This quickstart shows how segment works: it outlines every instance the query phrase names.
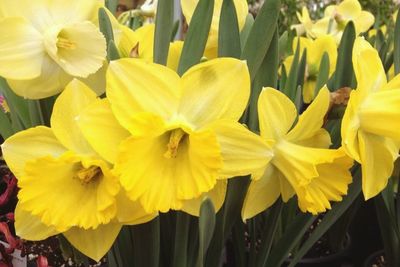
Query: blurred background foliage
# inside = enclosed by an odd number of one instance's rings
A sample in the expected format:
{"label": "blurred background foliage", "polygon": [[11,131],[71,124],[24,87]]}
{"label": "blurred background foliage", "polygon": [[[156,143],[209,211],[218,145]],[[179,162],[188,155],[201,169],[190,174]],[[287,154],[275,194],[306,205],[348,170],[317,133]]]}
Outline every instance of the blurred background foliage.
{"label": "blurred background foliage", "polygon": [[[307,6],[310,13],[311,18],[315,20],[322,17],[326,6],[340,3],[340,0],[282,0],[282,8],[280,16],[280,23],[281,27],[280,32],[285,31],[290,25],[297,24],[298,20],[295,13],[301,10],[303,6]],[[364,9],[374,14],[377,18],[375,27],[377,28],[382,25],[392,26],[393,24],[392,16],[398,8],[400,1],[398,0],[359,0]],[[264,0],[248,0],[248,1],[252,15],[256,15]]]}

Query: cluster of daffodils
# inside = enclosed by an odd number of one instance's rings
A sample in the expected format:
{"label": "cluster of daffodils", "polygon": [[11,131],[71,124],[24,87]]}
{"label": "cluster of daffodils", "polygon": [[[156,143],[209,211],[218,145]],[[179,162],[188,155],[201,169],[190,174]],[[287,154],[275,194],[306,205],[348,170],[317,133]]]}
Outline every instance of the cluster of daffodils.
{"label": "cluster of daffodils", "polygon": [[[106,61],[106,42],[98,27],[98,9],[103,5],[97,0],[46,1],[2,0],[0,4],[0,76],[4,77],[13,91],[24,98],[39,99],[59,94],[53,108],[49,127],[40,126],[19,132],[6,140],[1,146],[6,163],[18,179],[18,203],[15,215],[17,235],[29,240],[41,240],[53,235],[62,234],[78,249],[97,261],[109,250],[123,225],[141,224],[153,220],[159,213],[177,209],[197,217],[204,197],[210,198],[218,211],[224,202],[228,179],[249,174],[251,180],[242,211],[243,221],[268,209],[280,196],[285,203],[296,194],[300,211],[317,214],[331,208],[330,201],[341,201],[352,181],[350,170],[354,160],[361,164],[365,199],[373,197],[385,187],[398,154],[400,137],[397,125],[400,121],[400,76],[388,82],[377,51],[360,36],[354,45],[353,62],[358,85],[352,92],[342,124],[343,148],[329,149],[332,140],[324,127],[332,96],[328,89],[315,90],[316,79],[323,54],[329,54],[332,75],[337,57],[336,39],[346,21],[355,20],[358,32],[363,32],[373,20],[368,13],[362,11],[357,1],[346,0],[338,6],[330,7],[326,12],[330,35],[316,35],[323,22],[312,23],[303,12],[302,22],[308,36],[316,39],[298,38],[294,42],[307,51],[307,81],[304,87],[304,101],[312,104],[300,115],[294,103],[284,94],[275,88],[264,88],[259,96],[258,105],[260,133],[254,133],[238,122],[247,107],[251,89],[251,81],[246,61],[230,58],[216,58],[219,12],[223,1],[216,1],[214,16],[204,56],[208,59],[192,67],[180,76],[176,73],[183,44],[182,40],[171,43],[167,66],[153,64],[154,25],[149,24],[133,31],[110,16],[118,51],[122,58],[110,62]],[[243,27],[247,13],[247,1],[235,0],[239,26]],[[189,23],[197,1],[182,0],[182,8]],[[287,58],[283,64],[289,69],[293,59]]]}

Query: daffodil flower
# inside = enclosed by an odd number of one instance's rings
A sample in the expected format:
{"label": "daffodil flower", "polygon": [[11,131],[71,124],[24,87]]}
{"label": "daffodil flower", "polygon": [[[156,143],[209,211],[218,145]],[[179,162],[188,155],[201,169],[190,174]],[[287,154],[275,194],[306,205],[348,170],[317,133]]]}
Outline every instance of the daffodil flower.
{"label": "daffodil flower", "polygon": [[343,195],[347,193],[347,188],[352,179],[349,170],[353,162],[342,149],[335,150],[327,149],[330,144],[330,138],[328,132],[322,128],[324,118],[329,107],[330,97],[328,89],[322,89],[316,98],[304,113],[298,117],[297,124],[297,113],[296,108],[289,98],[279,91],[272,88],[264,88],[260,96],[258,104],[261,136],[265,139],[274,141],[273,149],[274,155],[269,165],[258,175],[254,175],[247,194],[242,211],[242,216],[244,220],[252,217],[265,210],[273,204],[280,195],[285,203],[296,193],[299,207],[303,212],[307,211],[316,214],[332,207],[329,201],[340,201]]}
{"label": "daffodil flower", "polygon": [[16,231],[19,236],[28,240],[41,240],[53,235],[62,233],[78,250],[98,261],[110,248],[118,234],[122,224],[133,224],[145,222],[152,219],[156,215],[146,213],[139,203],[134,203],[128,200],[120,186],[118,179],[111,171],[112,165],[96,153],[82,135],[76,122],[80,112],[90,104],[97,101],[95,93],[81,82],[74,79],[57,99],[55,103],[51,119],[51,128],[41,126],[20,132],[6,140],[2,146],[3,154],[7,164],[18,179],[18,185],[20,189],[18,196],[19,200],[16,211]]}
{"label": "daffodil flower", "polygon": [[358,35],[361,33],[366,32],[374,23],[375,19],[373,15],[369,12],[363,10],[358,0],[345,0],[338,5],[332,5],[328,6],[325,10],[324,18],[316,22],[314,26],[313,31],[317,36],[328,34],[335,36],[338,43],[339,43],[345,27],[349,21],[353,21],[355,25],[356,33]]}
{"label": "daffodil flower", "polygon": [[315,38],[315,36],[312,31],[314,23],[311,19],[308,11],[307,7],[303,6],[301,14],[300,12],[296,12],[297,17],[300,23],[300,24],[293,25],[292,24],[291,29],[295,29],[298,36],[302,36],[303,34],[307,34],[305,35],[310,38]]}
{"label": "daffodil flower", "polygon": [[[210,59],[217,57],[218,51],[218,37],[219,21],[223,0],[214,0],[214,7],[213,14],[209,36],[206,46],[205,52],[205,56]],[[248,5],[246,0],[233,0],[236,10],[238,21],[239,30],[243,29],[245,24],[248,13]],[[189,25],[192,17],[199,0],[181,0],[182,11]]]}
{"label": "daffodil flower", "polygon": [[59,93],[74,77],[85,78],[97,72],[103,64],[106,54],[106,45],[104,37],[94,23],[99,5],[99,0],[87,0],[55,1],[51,2],[43,0],[30,1],[26,0],[15,1],[11,0],[2,0],[0,4],[0,76],[5,77],[15,93],[26,98],[35,99],[48,97]]}
{"label": "daffodil flower", "polygon": [[[153,53],[155,26],[154,24],[148,24],[141,27],[134,31],[127,27],[122,25],[116,25],[121,31],[117,36],[118,48],[120,52],[120,56],[124,58],[130,57],[131,58],[137,58],[152,62],[154,57]],[[170,43],[167,65],[171,69],[176,71],[178,67],[179,61],[183,46],[183,41],[175,41]]]}
{"label": "daffodil flower", "polygon": [[[299,40],[300,43],[300,58],[305,49],[307,50],[307,54],[306,63],[307,61],[306,69],[304,85],[303,90],[303,99],[305,103],[310,103],[314,99],[315,95],[315,89],[320,67],[321,60],[325,52],[328,54],[330,63],[329,70],[329,75],[332,75],[334,71],[336,66],[337,54],[337,45],[335,40],[332,36],[324,35],[314,40],[302,37],[295,38],[293,41],[293,49],[296,49]],[[287,70],[290,70],[294,57],[293,55],[286,58],[284,62],[284,65]]]}
{"label": "daffodil flower", "polygon": [[268,144],[237,122],[246,107],[250,92],[250,79],[246,63],[237,59],[221,58],[194,66],[181,77],[167,67],[137,59],[123,59],[111,62],[108,71],[107,99],[102,103],[87,110],[80,118],[80,125],[84,134],[96,151],[111,162],[115,162],[115,171],[120,177],[121,183],[132,200],[139,200],[147,212],[157,211],[166,212],[171,209],[178,210],[184,209],[184,201],[193,200],[212,190],[223,191],[215,188],[219,181],[235,176],[250,174],[252,171],[266,166],[271,156]]}
{"label": "daffodil flower", "polygon": [[353,65],[357,81],[357,89],[352,91],[350,97],[346,111],[343,118],[342,127],[342,144],[348,154],[362,165],[362,187],[365,199],[369,199],[375,196],[386,187],[388,179],[392,174],[394,166],[394,161],[397,159],[400,146],[400,133],[399,129],[400,115],[400,76],[398,75],[387,83],[386,75],[377,51],[366,41],[362,38],[357,38],[353,50]]}

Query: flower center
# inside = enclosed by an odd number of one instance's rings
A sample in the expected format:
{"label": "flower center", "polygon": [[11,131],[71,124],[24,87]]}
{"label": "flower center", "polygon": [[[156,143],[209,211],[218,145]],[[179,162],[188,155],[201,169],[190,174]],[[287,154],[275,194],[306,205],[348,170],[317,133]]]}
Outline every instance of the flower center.
{"label": "flower center", "polygon": [[57,39],[57,43],[56,44],[58,48],[66,49],[71,50],[73,50],[77,48],[76,43],[71,41],[67,39],[62,37],[58,37]]}
{"label": "flower center", "polygon": [[164,157],[168,159],[175,158],[177,157],[178,149],[179,145],[182,140],[188,134],[181,129],[175,129],[170,132],[170,136],[169,141],[167,145],[167,150],[164,154]]}
{"label": "flower center", "polygon": [[76,178],[80,180],[82,183],[83,184],[87,184],[98,179],[102,174],[101,168],[97,166],[92,166],[88,168],[83,168],[78,171],[76,175]]}

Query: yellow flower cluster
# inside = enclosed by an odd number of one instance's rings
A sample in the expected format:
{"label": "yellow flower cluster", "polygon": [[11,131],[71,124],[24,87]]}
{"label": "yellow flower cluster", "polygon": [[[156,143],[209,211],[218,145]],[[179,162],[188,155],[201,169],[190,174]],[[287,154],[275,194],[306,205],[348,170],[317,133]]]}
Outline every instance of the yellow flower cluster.
{"label": "yellow flower cluster", "polygon": [[[308,84],[304,99],[312,104],[300,115],[290,98],[274,88],[263,88],[258,101],[260,136],[238,122],[247,107],[250,95],[251,81],[246,61],[230,58],[216,58],[194,66],[181,76],[176,73],[182,45],[180,41],[171,44],[167,67],[153,63],[154,25],[143,26],[135,32],[113,20],[116,43],[122,58],[105,64],[106,46],[98,27],[97,11],[100,5],[98,0],[72,1],[23,0],[30,9],[21,10],[14,0],[1,0],[0,5],[0,75],[6,78],[14,92],[26,98],[37,99],[59,94],[54,105],[50,127],[40,126],[22,131],[7,139],[2,146],[5,161],[18,179],[19,192],[16,213],[16,228],[18,235],[29,240],[39,240],[62,233],[76,248],[97,261],[108,251],[123,225],[140,224],[151,220],[160,213],[178,209],[198,217],[202,198],[210,197],[217,211],[222,206],[225,198],[227,179],[251,174],[251,182],[242,211],[242,219],[248,219],[267,209],[280,197],[286,202],[296,194],[301,211],[316,214],[331,208],[330,201],[340,201],[352,179],[350,171],[354,159],[362,165],[364,195],[366,199],[374,196],[385,187],[400,147],[400,76],[388,83],[377,51],[360,37],[354,45],[353,62],[358,85],[352,92],[342,124],[343,148],[329,149],[331,142],[329,134],[323,127],[330,104],[330,93],[326,87],[314,96],[315,81],[322,55],[327,51],[333,71],[337,54],[335,39],[346,21],[354,19],[358,33],[365,31],[371,21],[370,15],[361,10],[357,1],[346,0],[338,6],[330,7],[326,14],[334,36],[318,36],[317,26],[323,22],[312,24],[303,10],[302,22],[308,35],[317,39],[299,38],[300,47],[308,49],[307,66]],[[216,1],[216,10],[210,33],[209,48],[218,46],[212,41],[218,30],[218,16],[222,1]],[[238,11],[239,25],[243,27],[247,10],[247,2],[237,0],[235,4]],[[189,22],[197,1],[182,1],[183,10]],[[96,76],[103,82],[91,82]],[[104,85],[106,97],[100,97]],[[284,64],[290,69],[289,58]]]}

